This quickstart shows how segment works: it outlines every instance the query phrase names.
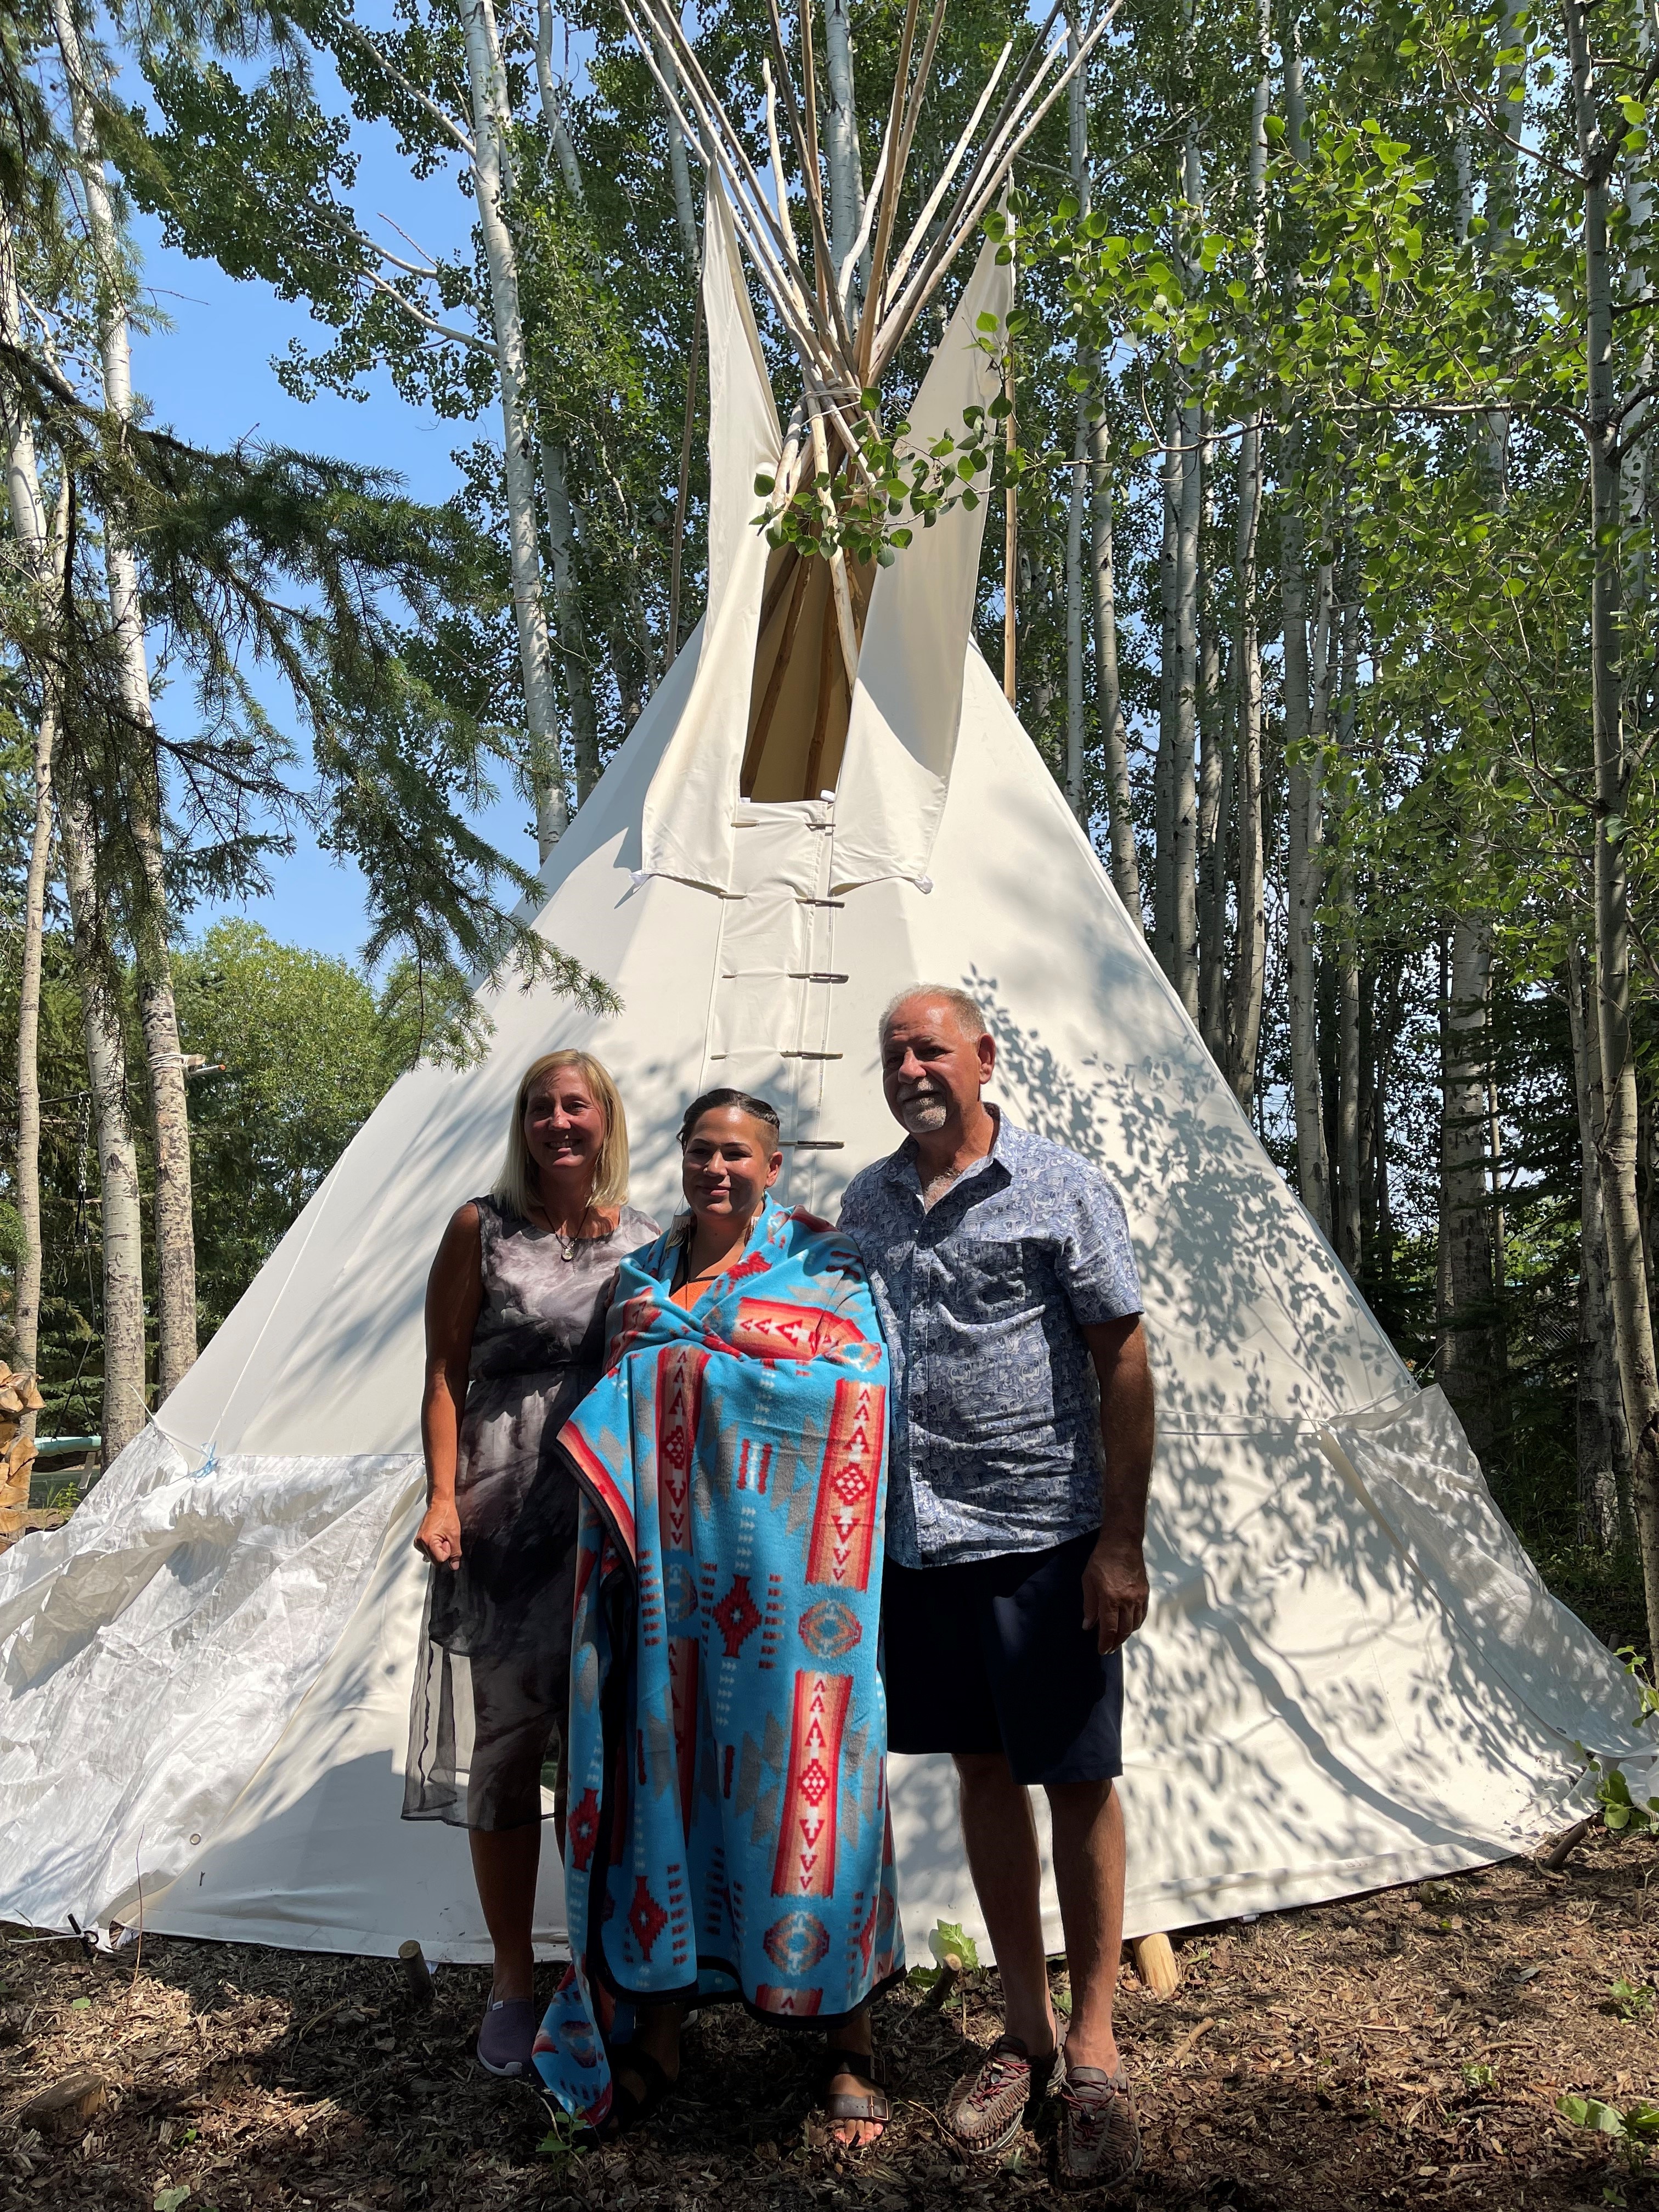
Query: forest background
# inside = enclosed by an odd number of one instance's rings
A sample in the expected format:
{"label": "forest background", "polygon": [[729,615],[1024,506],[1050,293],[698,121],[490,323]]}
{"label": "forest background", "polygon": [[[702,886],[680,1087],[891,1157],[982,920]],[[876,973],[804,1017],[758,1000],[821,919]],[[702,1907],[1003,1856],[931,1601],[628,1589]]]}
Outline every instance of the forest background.
{"label": "forest background", "polygon": [[[1012,592],[1018,710],[1257,1129],[1419,1375],[1451,1395],[1499,1499],[1553,1586],[1612,1642],[1651,1642],[1659,1610],[1659,1419],[1651,1273],[1659,1221],[1659,947],[1653,939],[1655,644],[1651,464],[1659,311],[1648,101],[1659,81],[1659,13],[1632,0],[1340,9],[1300,0],[1128,0],[1020,163],[1012,224],[1021,305],[1010,327],[1013,436],[965,442],[964,482],[1018,525],[987,530],[980,641],[1000,667]],[[0,1350],[41,1375],[40,1436],[98,1435],[106,1462],[165,1397],[391,1080],[417,1057],[474,1052],[465,979],[502,962],[591,1000],[604,990],[512,916],[700,612],[705,507],[696,307],[702,174],[610,0],[555,12],[551,0],[20,2],[0,20],[0,429],[9,471],[0,606],[0,1030],[20,1047],[0,1090]],[[453,426],[459,490],[440,506],[343,456],[248,442],[216,452],[131,384],[132,338],[151,318],[134,215],[177,249],[304,310],[307,331],[274,366],[299,409],[343,394]],[[854,249],[903,29],[900,0],[828,0],[808,13],[824,109],[824,191],[838,262]],[[1006,40],[1028,46],[1039,25],[999,0],[955,0],[943,22],[901,220],[912,220]],[[352,961],[281,945],[249,919],[299,844],[359,872],[367,940]],[[728,0],[687,16],[704,64],[764,167],[764,0]],[[358,197],[368,139],[396,153],[456,247],[410,239]],[[903,350],[883,404],[898,417],[950,298]],[[782,399],[793,390],[787,345],[762,314]]]}

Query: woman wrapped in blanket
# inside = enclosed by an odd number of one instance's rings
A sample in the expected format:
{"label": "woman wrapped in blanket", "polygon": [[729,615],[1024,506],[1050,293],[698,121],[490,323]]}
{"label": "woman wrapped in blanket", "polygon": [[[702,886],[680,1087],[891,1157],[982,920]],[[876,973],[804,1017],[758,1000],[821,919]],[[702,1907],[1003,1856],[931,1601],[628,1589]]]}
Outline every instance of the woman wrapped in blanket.
{"label": "woman wrapped in blanket", "polygon": [[649,2117],[678,2079],[685,2007],[729,1996],[779,2026],[823,2029],[820,2097],[834,2132],[848,2145],[875,2140],[889,2115],[872,2070],[869,2000],[903,1969],[884,1771],[886,1719],[877,1656],[885,1497],[887,1361],[863,1269],[850,1243],[769,1196],[781,1168],[778,1115],[765,1101],[719,1089],[694,1101],[680,1131],[687,1214],[623,1265],[611,1308],[606,1372],[559,1437],[581,1490],[573,1650],[566,1879],[572,1960],[536,2040],[536,2069],[564,2108],[595,2130],[620,2133]]}

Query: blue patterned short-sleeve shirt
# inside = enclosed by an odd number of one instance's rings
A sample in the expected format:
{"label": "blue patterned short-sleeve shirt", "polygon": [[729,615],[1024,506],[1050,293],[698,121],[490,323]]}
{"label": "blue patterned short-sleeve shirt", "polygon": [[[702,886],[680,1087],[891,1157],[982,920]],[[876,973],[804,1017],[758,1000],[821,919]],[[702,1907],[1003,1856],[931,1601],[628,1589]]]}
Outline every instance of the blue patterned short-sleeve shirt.
{"label": "blue patterned short-sleeve shirt", "polygon": [[1099,1526],[1101,1461],[1097,1391],[1082,1328],[1140,1312],[1140,1289],[1122,1201],[1110,1181],[1083,1158],[1000,1118],[994,1146],[926,1211],[912,1142],[853,1179],[840,1218],[866,1260],[892,1365],[888,1554],[900,1566],[936,1565],[1050,1547]]}

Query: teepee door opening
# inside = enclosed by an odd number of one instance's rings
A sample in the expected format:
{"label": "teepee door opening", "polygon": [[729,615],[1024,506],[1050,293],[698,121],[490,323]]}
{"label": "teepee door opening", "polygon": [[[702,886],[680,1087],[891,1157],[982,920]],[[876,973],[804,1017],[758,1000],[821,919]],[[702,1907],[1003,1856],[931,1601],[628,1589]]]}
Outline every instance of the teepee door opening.
{"label": "teepee door opening", "polygon": [[[835,793],[844,753],[853,696],[840,636],[829,562],[786,545],[775,550],[767,563],[740,783],[742,799],[763,804],[815,799]],[[875,570],[848,562],[847,571],[854,629],[861,635]]]}

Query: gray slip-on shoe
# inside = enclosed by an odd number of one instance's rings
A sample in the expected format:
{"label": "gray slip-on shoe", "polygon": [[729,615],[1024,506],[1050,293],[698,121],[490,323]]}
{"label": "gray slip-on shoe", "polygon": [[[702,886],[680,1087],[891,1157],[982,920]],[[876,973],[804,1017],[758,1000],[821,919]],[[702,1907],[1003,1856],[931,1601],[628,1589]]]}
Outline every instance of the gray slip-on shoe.
{"label": "gray slip-on shoe", "polygon": [[533,2001],[491,2001],[487,2008],[477,2037],[477,2053],[479,2063],[491,2075],[504,2078],[526,2077],[532,2073],[532,2053],[539,2022],[539,2012]]}

